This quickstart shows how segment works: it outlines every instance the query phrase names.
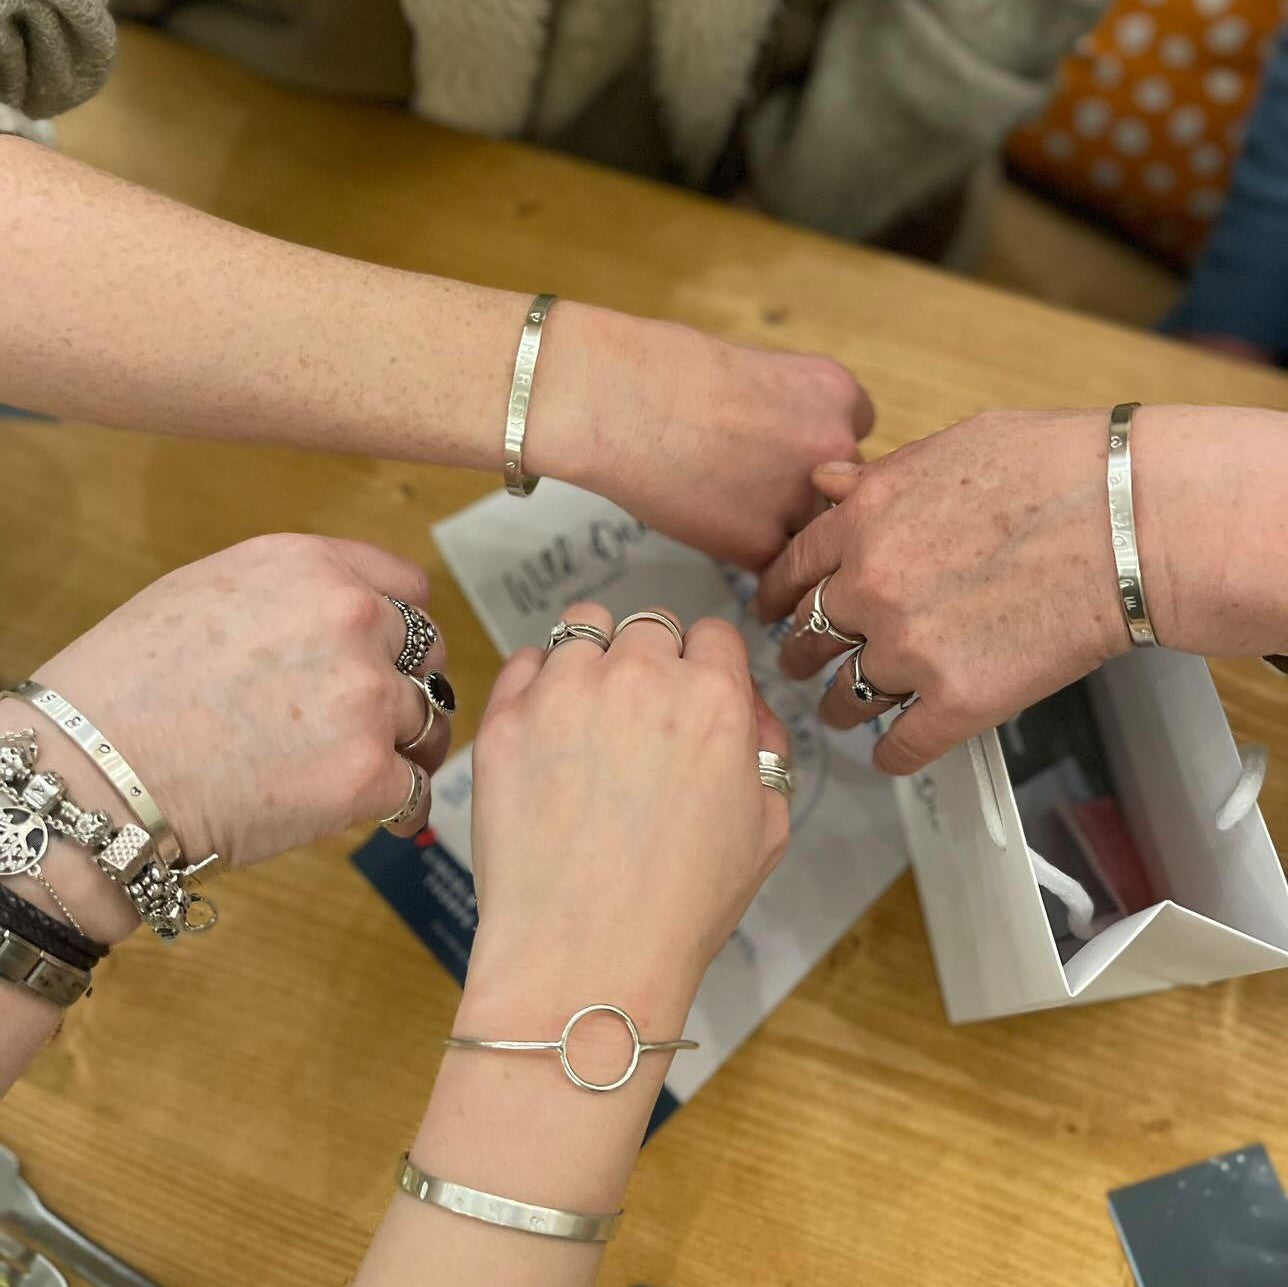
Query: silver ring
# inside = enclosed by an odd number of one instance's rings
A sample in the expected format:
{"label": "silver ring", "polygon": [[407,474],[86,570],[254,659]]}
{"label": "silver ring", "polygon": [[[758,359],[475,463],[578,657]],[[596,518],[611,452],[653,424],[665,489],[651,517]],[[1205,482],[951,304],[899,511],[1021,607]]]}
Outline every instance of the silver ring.
{"label": "silver ring", "polygon": [[400,754],[405,754],[415,749],[422,744],[432,729],[436,716],[435,705],[430,701],[419,676],[413,675],[405,676],[416,688],[424,700],[425,706],[425,714],[422,726],[417,734],[408,742],[397,744],[395,748]]}
{"label": "silver ring", "polygon": [[862,635],[849,635],[836,628],[831,621],[823,606],[823,593],[833,574],[829,572],[814,588],[812,607],[804,622],[794,632],[794,638],[801,638],[810,633],[828,636],[850,648],[861,646],[866,643],[866,637]]}
{"label": "silver ring", "polygon": [[421,805],[425,788],[425,777],[417,766],[409,761],[405,761],[411,775],[411,786],[406,803],[395,813],[378,821],[381,826],[388,826],[401,824],[415,815]]}
{"label": "silver ring", "polygon": [[403,617],[406,629],[404,646],[393,664],[401,673],[411,675],[420,668],[429,652],[439,637],[437,629],[424,613],[402,600],[391,596],[386,596]]}
{"label": "silver ring", "polygon": [[560,620],[550,631],[545,650],[547,655],[560,645],[578,639],[582,639],[596,644],[602,652],[607,652],[612,641],[609,635],[601,629],[589,624]]}
{"label": "silver ring", "polygon": [[865,703],[873,703],[886,702],[899,705],[902,710],[914,699],[915,692],[892,694],[881,689],[865,677],[862,668],[862,654],[869,642],[865,639],[855,650],[850,659],[851,671],[851,687],[856,700]]}
{"label": "silver ring", "polygon": [[762,785],[778,792],[790,800],[794,792],[794,782],[790,770],[790,763],[788,759],[774,752],[761,749],[757,752],[758,772]]}
{"label": "silver ring", "polygon": [[676,642],[681,657],[684,652],[684,637],[680,630],[670,618],[661,613],[650,611],[641,611],[629,615],[618,622],[615,628],[614,637],[619,636],[623,629],[631,624],[642,621],[649,621],[662,625],[669,630]]}

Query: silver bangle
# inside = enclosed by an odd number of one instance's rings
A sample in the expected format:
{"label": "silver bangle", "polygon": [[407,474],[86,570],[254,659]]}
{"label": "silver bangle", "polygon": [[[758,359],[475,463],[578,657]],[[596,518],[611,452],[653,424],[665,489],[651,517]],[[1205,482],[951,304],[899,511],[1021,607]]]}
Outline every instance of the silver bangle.
{"label": "silver bangle", "polygon": [[[630,1016],[621,1008],[603,1003],[596,1003],[582,1008],[571,1016],[558,1039],[550,1041],[510,1040],[487,1040],[465,1037],[448,1037],[443,1043],[446,1048],[514,1052],[556,1052],[566,1075],[575,1086],[588,1091],[607,1092],[619,1089],[629,1081],[638,1067],[641,1054],[699,1049],[697,1041],[682,1039],[658,1042],[646,1042],[641,1039],[638,1028]],[[568,1042],[578,1022],[593,1013],[607,1013],[619,1018],[626,1027],[632,1042],[632,1053],[625,1072],[617,1079],[608,1083],[593,1083],[582,1078],[573,1068],[568,1053]]]}
{"label": "silver bangle", "polygon": [[1141,404],[1128,403],[1115,406],[1111,412],[1107,469],[1108,497],[1112,543],[1122,610],[1133,644],[1137,646],[1158,646],[1147,605],[1134,518],[1130,440],[1133,413]]}
{"label": "silver bangle", "polygon": [[66,1008],[88,992],[93,981],[90,972],[76,968],[42,950],[10,929],[0,927],[0,979],[15,985],[61,1008]]}
{"label": "silver bangle", "polygon": [[557,297],[549,293],[535,296],[528,310],[517,350],[508,405],[504,442],[504,464],[503,473],[506,489],[512,495],[523,497],[532,494],[540,478],[524,473],[523,452],[527,426],[527,416],[544,322]]}
{"label": "silver bangle", "polygon": [[122,755],[86,716],[58,693],[28,679],[17,685],[10,693],[0,694],[18,698],[50,719],[79,747],[116,789],[155,844],[157,856],[168,867],[180,865],[183,857],[177,838],[151,794]]}
{"label": "silver bangle", "polygon": [[426,1173],[404,1155],[399,1164],[396,1180],[399,1190],[421,1202],[499,1227],[538,1235],[582,1242],[605,1242],[612,1238],[623,1212],[598,1215],[580,1213],[525,1203],[454,1183]]}

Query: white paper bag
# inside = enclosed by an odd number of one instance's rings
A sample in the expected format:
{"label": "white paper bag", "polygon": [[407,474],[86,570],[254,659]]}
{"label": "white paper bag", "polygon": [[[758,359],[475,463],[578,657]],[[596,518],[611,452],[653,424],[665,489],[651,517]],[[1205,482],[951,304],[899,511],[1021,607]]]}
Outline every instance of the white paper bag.
{"label": "white paper bag", "polygon": [[1208,983],[1288,965],[1288,886],[1254,796],[1258,782],[1249,780],[1204,660],[1164,649],[1136,650],[1110,662],[1087,681],[1123,814],[1161,902],[1112,924],[1062,964],[1048,921],[996,731],[977,737],[896,788],[911,847],[919,892],[948,1013],[957,1022],[1142,993],[1180,984]]}

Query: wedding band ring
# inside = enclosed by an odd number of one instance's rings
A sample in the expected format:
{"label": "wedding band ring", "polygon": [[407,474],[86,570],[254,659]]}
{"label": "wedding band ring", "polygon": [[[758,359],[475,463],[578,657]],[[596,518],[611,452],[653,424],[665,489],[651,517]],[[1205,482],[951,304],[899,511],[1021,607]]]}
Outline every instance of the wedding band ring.
{"label": "wedding band ring", "polygon": [[414,816],[420,807],[425,792],[425,777],[417,766],[409,761],[405,761],[411,775],[411,785],[406,803],[395,813],[379,820],[381,826],[399,825]]}
{"label": "wedding band ring", "polygon": [[628,625],[642,621],[649,621],[664,626],[672,635],[677,645],[681,657],[684,652],[684,637],[680,630],[670,618],[661,613],[650,611],[641,611],[629,615],[618,622],[615,628],[614,637],[618,636]]}
{"label": "wedding band ring", "polygon": [[867,643],[864,635],[849,635],[836,628],[831,621],[823,605],[823,593],[833,574],[829,572],[814,588],[812,607],[804,622],[794,632],[795,638],[801,638],[810,633],[828,636],[848,647],[857,647]]}
{"label": "wedding band ring", "polygon": [[401,673],[411,675],[419,669],[431,649],[438,639],[438,630],[425,614],[404,601],[392,596],[386,596],[402,616],[406,629],[404,646],[393,664]]}
{"label": "wedding band ring", "polygon": [[757,752],[758,772],[762,785],[778,792],[790,800],[794,792],[794,783],[790,770],[790,763],[786,758],[774,752],[761,749]]}
{"label": "wedding band ring", "polygon": [[607,652],[612,642],[610,636],[600,628],[590,624],[560,620],[550,631],[545,651],[547,655],[560,645],[578,639],[585,640],[596,644],[602,652]]}
{"label": "wedding band ring", "polygon": [[859,701],[866,704],[886,702],[905,708],[915,696],[914,692],[894,694],[886,692],[874,684],[864,675],[862,667],[862,655],[868,643],[865,639],[855,650],[850,659],[851,671],[851,685],[854,696]]}
{"label": "wedding band ring", "polygon": [[414,750],[423,743],[432,729],[436,718],[436,711],[434,706],[430,701],[418,676],[409,674],[408,679],[416,688],[424,700],[425,712],[423,723],[418,733],[408,742],[397,744],[395,748],[400,754],[406,754]]}

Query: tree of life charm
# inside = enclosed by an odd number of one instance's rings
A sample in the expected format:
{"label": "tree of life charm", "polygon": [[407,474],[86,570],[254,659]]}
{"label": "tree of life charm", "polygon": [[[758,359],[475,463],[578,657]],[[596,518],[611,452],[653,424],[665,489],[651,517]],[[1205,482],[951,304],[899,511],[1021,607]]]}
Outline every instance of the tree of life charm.
{"label": "tree of life charm", "polygon": [[38,866],[49,846],[49,830],[43,817],[26,808],[14,805],[0,806],[0,877],[30,873]]}

